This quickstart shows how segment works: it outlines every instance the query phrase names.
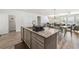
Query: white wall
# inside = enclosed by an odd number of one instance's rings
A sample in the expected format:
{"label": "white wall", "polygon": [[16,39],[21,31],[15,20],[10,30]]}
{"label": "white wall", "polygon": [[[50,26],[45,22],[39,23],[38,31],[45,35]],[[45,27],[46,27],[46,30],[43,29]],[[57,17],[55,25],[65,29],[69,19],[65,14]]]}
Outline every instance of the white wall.
{"label": "white wall", "polygon": [[10,11],[6,14],[9,15],[14,15],[15,16],[16,24],[16,31],[20,31],[22,25],[23,26],[28,27],[28,26],[32,26],[32,21],[35,20],[37,19],[35,18],[39,15],[35,14],[29,13],[22,11]]}
{"label": "white wall", "polygon": [[[37,20],[37,16],[40,16],[38,14],[30,13],[22,11],[13,10],[10,10],[0,13],[0,34],[3,34],[8,33],[9,29],[8,31],[8,15],[14,15],[15,16],[16,24],[16,31],[20,31],[21,27],[22,26],[23,26],[27,27],[32,26],[32,22],[33,20]],[[42,16],[41,14],[41,19],[42,23],[47,23],[48,21],[47,17],[46,16]]]}
{"label": "white wall", "polygon": [[[30,15],[26,14],[23,16],[24,19],[23,20],[24,22],[23,22],[23,26],[31,27],[32,26],[32,22],[33,20],[36,20],[36,22],[37,22],[37,16],[39,16],[39,15],[35,15],[35,14],[30,14]],[[42,16],[42,15],[40,15],[41,16],[41,24],[44,24],[46,23],[49,22],[48,17],[47,16]],[[36,24],[37,24],[37,23]]]}
{"label": "white wall", "polygon": [[30,14],[24,14],[23,17],[23,21],[22,25],[26,27],[32,26],[32,21],[35,20],[36,20],[37,15],[32,14],[34,15]]}
{"label": "white wall", "polygon": [[8,18],[6,14],[2,14],[1,12],[0,17],[0,34],[8,33]]}
{"label": "white wall", "polygon": [[32,20],[36,20],[36,18],[38,15],[37,14],[33,14],[22,11],[6,11],[1,13],[0,14],[0,34],[3,34],[8,33],[9,29],[8,31],[8,15],[14,15],[15,16],[16,24],[16,31],[20,31],[21,26],[26,26],[24,27],[31,26],[32,26]]}

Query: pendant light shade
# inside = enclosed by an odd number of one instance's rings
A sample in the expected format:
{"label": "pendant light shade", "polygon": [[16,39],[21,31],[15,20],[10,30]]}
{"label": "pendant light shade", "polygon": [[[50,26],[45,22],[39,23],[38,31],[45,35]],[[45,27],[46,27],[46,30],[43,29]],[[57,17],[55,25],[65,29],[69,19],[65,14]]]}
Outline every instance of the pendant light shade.
{"label": "pendant light shade", "polygon": [[55,14],[56,10],[55,8],[54,10],[54,19],[56,19],[55,15],[56,13]]}

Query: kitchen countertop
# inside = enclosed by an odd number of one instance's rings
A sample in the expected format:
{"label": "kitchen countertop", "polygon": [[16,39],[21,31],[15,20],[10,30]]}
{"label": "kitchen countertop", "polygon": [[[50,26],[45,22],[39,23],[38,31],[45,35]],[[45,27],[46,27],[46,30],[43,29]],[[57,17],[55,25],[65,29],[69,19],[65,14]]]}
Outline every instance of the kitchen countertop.
{"label": "kitchen countertop", "polygon": [[54,35],[54,34],[59,32],[59,30],[51,28],[45,27],[43,31],[36,32],[32,30],[32,27],[22,27],[28,30],[41,36],[45,38],[47,38],[53,35]]}

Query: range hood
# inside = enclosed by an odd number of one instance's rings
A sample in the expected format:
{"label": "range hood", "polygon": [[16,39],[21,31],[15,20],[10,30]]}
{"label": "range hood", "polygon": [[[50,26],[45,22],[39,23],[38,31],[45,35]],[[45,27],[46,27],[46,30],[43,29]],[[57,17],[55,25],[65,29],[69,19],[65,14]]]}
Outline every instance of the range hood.
{"label": "range hood", "polygon": [[44,29],[41,25],[41,16],[37,16],[37,25],[33,25],[33,30],[37,32],[40,31],[44,30]]}
{"label": "range hood", "polygon": [[41,26],[41,16],[37,16],[37,25],[38,27]]}

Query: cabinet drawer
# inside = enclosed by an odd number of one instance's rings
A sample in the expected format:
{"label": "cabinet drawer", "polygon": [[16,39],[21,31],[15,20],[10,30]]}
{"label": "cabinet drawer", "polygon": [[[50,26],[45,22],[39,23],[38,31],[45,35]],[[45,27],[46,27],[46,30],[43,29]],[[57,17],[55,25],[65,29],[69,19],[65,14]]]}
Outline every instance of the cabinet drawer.
{"label": "cabinet drawer", "polygon": [[32,48],[37,49],[43,49],[44,48],[44,44],[37,40],[35,39],[37,38],[32,37]]}
{"label": "cabinet drawer", "polygon": [[41,41],[39,42],[44,43],[44,38],[39,35],[38,35],[34,33],[32,33],[32,37],[36,38],[36,40]]}

